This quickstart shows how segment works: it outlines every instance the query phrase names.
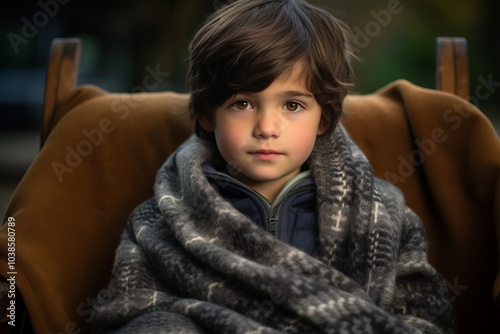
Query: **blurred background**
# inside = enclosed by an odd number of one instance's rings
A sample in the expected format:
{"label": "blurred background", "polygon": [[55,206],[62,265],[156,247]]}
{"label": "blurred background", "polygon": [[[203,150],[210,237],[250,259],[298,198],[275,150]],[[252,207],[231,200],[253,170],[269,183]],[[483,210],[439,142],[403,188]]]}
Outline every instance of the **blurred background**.
{"label": "blurred background", "polygon": [[[78,37],[82,39],[83,49],[80,71],[79,84],[91,83],[112,92],[131,92],[151,70],[158,70],[169,75],[154,89],[158,91],[170,90],[185,92],[184,80],[187,67],[187,46],[194,33],[208,14],[223,4],[226,0],[148,0],[138,1],[86,0],[22,0],[15,2],[11,1],[0,13],[0,167],[0,211],[3,215],[10,196],[39,149],[39,135],[46,65],[51,41],[57,37]],[[355,63],[356,85],[353,92],[363,94],[372,92],[397,79],[403,78],[423,87],[435,88],[435,37],[440,36],[461,36],[467,38],[469,45],[471,92],[485,81],[495,82],[488,97],[477,101],[478,105],[498,128],[500,116],[500,42],[500,2],[493,0],[379,0],[364,1],[339,0],[311,0],[310,2],[330,9],[352,29],[355,37],[355,46],[362,61]]]}

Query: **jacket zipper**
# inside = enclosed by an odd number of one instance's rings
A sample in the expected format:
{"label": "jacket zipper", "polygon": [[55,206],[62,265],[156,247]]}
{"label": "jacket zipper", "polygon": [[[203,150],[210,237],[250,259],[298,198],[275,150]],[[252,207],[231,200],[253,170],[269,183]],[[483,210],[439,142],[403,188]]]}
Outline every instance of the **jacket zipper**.
{"label": "jacket zipper", "polygon": [[281,227],[282,225],[281,218],[284,205],[291,197],[301,192],[314,189],[314,185],[305,185],[294,189],[283,198],[278,205],[278,206],[268,212],[268,220],[270,231],[276,237],[281,240]]}
{"label": "jacket zipper", "polygon": [[307,185],[301,186],[293,190],[284,197],[277,206],[273,207],[267,200],[267,199],[257,192],[252,189],[247,187],[244,185],[237,182],[230,178],[211,172],[210,173],[206,173],[209,177],[229,183],[239,187],[248,194],[253,195],[263,204],[266,210],[269,233],[273,234],[276,238],[280,239],[281,235],[281,229],[282,223],[280,220],[282,212],[284,205],[288,199],[297,194],[305,190],[314,189],[314,185]]}
{"label": "jacket zipper", "polygon": [[206,173],[210,178],[220,180],[227,183],[230,183],[241,188],[243,191],[250,195],[253,195],[258,198],[263,205],[264,205],[269,216],[271,206],[267,200],[267,199],[257,192],[238,181],[236,181],[228,177],[211,172]]}

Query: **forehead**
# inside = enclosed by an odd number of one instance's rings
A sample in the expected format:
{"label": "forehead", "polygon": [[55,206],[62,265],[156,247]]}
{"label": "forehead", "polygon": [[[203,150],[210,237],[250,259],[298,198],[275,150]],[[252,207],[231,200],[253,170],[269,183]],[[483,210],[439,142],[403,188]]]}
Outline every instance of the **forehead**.
{"label": "forehead", "polygon": [[272,84],[277,84],[290,85],[305,91],[310,92],[309,83],[310,70],[305,61],[300,61],[295,63],[282,73],[274,80]]}

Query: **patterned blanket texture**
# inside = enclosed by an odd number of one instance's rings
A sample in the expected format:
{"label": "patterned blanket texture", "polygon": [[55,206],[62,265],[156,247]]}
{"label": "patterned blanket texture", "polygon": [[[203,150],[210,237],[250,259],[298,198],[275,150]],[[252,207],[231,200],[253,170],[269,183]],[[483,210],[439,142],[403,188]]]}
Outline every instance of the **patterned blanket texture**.
{"label": "patterned blanket texture", "polygon": [[317,188],[317,199],[320,249],[312,257],[278,240],[235,209],[218,194],[218,188],[225,184],[210,184],[202,169],[203,163],[220,159],[214,142],[192,136],[172,154],[158,172],[155,187],[155,196],[138,206],[131,215],[116,253],[112,281],[97,297],[93,327],[96,333],[399,333],[452,333],[454,329],[454,315],[444,280],[428,262],[425,232],[419,219],[405,204],[402,194],[393,186],[373,176],[369,162],[340,125],[331,135],[319,137],[308,163]]}

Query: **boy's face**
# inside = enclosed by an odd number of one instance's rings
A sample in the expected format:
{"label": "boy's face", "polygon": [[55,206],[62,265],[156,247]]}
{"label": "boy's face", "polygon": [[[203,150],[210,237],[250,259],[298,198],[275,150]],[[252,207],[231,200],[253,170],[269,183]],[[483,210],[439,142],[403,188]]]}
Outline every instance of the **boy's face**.
{"label": "boy's face", "polygon": [[272,196],[266,196],[267,191],[272,188],[276,194],[289,180],[299,173],[302,165],[309,157],[314,146],[317,135],[323,134],[326,130],[320,123],[321,117],[321,108],[312,94],[307,88],[305,79],[302,75],[302,63],[297,63],[291,71],[279,77],[266,89],[257,93],[239,93],[224,102],[215,112],[214,119],[203,118],[199,120],[201,127],[205,130],[214,132],[217,145],[221,154],[226,161],[236,172],[235,178],[259,192],[272,201]]}

